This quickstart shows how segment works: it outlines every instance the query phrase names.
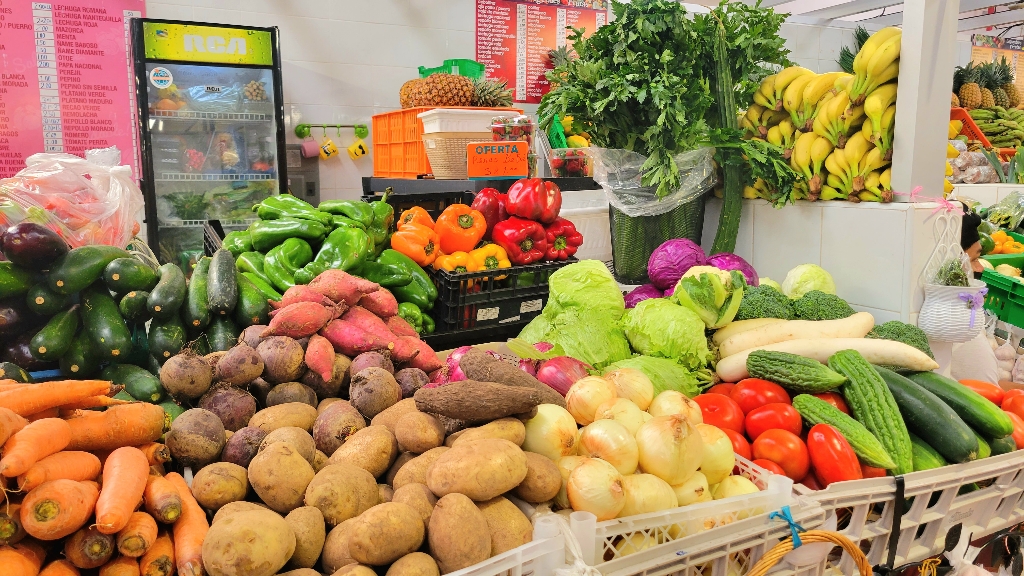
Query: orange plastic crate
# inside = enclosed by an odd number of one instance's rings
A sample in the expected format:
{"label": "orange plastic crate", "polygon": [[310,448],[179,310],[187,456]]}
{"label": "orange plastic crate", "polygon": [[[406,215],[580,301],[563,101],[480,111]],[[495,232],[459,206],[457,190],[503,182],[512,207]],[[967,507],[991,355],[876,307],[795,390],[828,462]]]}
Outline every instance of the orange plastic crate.
{"label": "orange plastic crate", "polygon": [[980,141],[981,145],[986,148],[990,148],[991,144],[982,131],[978,128],[976,123],[964,108],[950,108],[950,120],[958,120],[962,122],[961,135],[966,135],[970,139]]}

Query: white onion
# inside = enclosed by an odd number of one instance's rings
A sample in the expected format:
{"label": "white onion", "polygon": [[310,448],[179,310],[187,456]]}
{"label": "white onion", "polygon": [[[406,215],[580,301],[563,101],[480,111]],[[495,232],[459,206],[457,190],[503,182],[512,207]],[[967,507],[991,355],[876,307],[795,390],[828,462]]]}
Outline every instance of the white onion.
{"label": "white onion", "polygon": [[624,505],[625,497],[622,483],[624,478],[609,462],[595,458],[589,458],[574,468],[570,473],[567,485],[567,496],[573,510],[590,512],[596,515],[598,521],[610,520],[616,517]]}
{"label": "white onion", "polygon": [[734,496],[760,492],[755,484],[744,476],[729,476],[724,479],[713,489],[712,497],[717,500]]}
{"label": "white onion", "polygon": [[595,421],[603,419],[610,419],[618,422],[624,426],[633,436],[645,420],[644,416],[651,416],[644,412],[633,402],[625,398],[617,398],[605,402],[598,408],[595,414]]}
{"label": "white onion", "polygon": [[526,435],[522,447],[524,451],[534,452],[554,460],[575,453],[575,448],[577,429],[576,422],[569,412],[555,404],[542,404],[537,407],[537,415],[525,422]]}
{"label": "white onion", "polygon": [[679,392],[671,390],[666,390],[655,397],[651,403],[647,410],[652,416],[667,416],[680,414],[686,417],[691,424],[703,423],[702,413],[698,404],[683,394]]}
{"label": "white onion", "polygon": [[698,469],[703,458],[703,441],[693,425],[682,415],[655,417],[643,425],[637,432],[636,439],[639,450],[639,465],[643,472],[654,474],[672,485],[682,484]]}
{"label": "white onion", "polygon": [[570,472],[587,459],[586,457],[571,455],[560,458],[556,463],[562,478],[561,486],[559,491],[555,498],[556,505],[564,509],[569,509],[571,508],[569,503],[566,490]]}
{"label": "white onion", "polygon": [[735,456],[732,443],[728,436],[720,429],[712,425],[704,424],[697,424],[696,428],[704,444],[704,455],[701,463],[700,470],[705,476],[709,484],[717,484],[732,473],[735,466]]}
{"label": "white onion", "polygon": [[613,383],[619,397],[628,399],[635,403],[641,410],[646,410],[654,398],[654,388],[652,382],[642,371],[631,368],[621,368],[604,374],[604,377]]}
{"label": "white onion", "polygon": [[598,376],[588,376],[577,381],[569,390],[566,395],[566,402],[568,410],[580,425],[585,426],[593,422],[598,407],[606,401],[617,397],[615,386],[610,381]]}
{"label": "white onion", "polygon": [[659,534],[648,534],[644,532],[635,532],[630,536],[619,541],[614,547],[620,556],[626,556],[653,547],[659,544],[663,543],[663,537]]}
{"label": "white onion", "polygon": [[681,484],[672,486],[674,492],[679,506],[684,506],[696,503],[709,501],[713,500],[707,479],[704,474],[698,471],[693,474],[690,478]]}
{"label": "white onion", "polygon": [[610,463],[623,475],[632,474],[636,471],[639,455],[636,440],[622,424],[610,419],[597,420],[583,428],[580,437],[577,448],[580,456],[599,458]]}
{"label": "white onion", "polygon": [[651,474],[631,474],[623,477],[623,487],[625,498],[625,504],[617,517],[624,517],[661,511],[677,507],[677,499],[671,486],[661,479]]}

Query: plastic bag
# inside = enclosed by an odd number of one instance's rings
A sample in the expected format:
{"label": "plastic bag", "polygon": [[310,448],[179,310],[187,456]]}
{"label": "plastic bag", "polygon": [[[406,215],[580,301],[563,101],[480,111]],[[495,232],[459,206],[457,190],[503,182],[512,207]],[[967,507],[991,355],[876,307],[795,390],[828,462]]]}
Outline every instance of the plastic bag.
{"label": "plastic bag", "polygon": [[72,155],[43,153],[31,155],[26,160],[26,167],[11,178],[0,180],[0,225],[6,228],[25,220],[49,227],[65,239],[72,248],[96,243],[124,247],[129,243],[138,226],[136,215],[144,205],[142,193],[136,184],[130,166],[117,166],[121,154],[114,148],[87,151],[86,156],[96,162]]}
{"label": "plastic bag", "polygon": [[953,139],[948,141],[949,144],[956,149],[962,154],[968,152],[968,147],[966,143],[961,140],[957,139]]}
{"label": "plastic bag", "polygon": [[594,180],[602,186],[610,204],[630,217],[654,216],[666,213],[703,194],[714,186],[717,178],[712,159],[714,154],[714,148],[703,148],[678,154],[673,158],[679,170],[681,186],[663,198],[656,198],[656,187],[641,186],[642,166],[648,160],[645,156],[629,150],[591,147],[587,149],[595,161]]}
{"label": "plastic bag", "polygon": [[222,113],[228,113],[239,112],[242,90],[238,85],[214,86],[198,85],[186,89],[185,94],[189,110],[199,112]]}
{"label": "plastic bag", "polygon": [[979,167],[984,166],[990,166],[989,162],[984,154],[980,152],[963,152],[955,158],[949,160],[950,164],[954,167],[962,169],[973,166]]}
{"label": "plastic bag", "polygon": [[1019,192],[1014,191],[989,208],[986,216],[986,220],[999,227],[1012,230],[1018,227],[1024,218],[1024,197]]}
{"label": "plastic bag", "polygon": [[962,175],[961,182],[967,184],[999,183],[999,177],[994,168],[990,166],[974,166],[966,167]]}

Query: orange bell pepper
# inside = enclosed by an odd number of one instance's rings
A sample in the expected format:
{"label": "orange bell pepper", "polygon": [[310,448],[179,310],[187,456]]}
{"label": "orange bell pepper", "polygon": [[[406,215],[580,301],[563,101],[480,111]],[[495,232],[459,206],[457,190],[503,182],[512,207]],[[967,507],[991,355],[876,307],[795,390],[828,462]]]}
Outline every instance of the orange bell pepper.
{"label": "orange bell pepper", "polygon": [[433,229],[436,224],[433,219],[425,209],[419,206],[415,206],[402,212],[397,223],[397,228],[401,228],[404,224],[411,223],[419,224],[427,227]]}
{"label": "orange bell pepper", "polygon": [[471,252],[481,240],[486,232],[487,226],[484,216],[478,211],[465,204],[454,204],[447,207],[437,219],[434,230],[438,237],[440,248],[443,253],[450,254],[457,252]]}
{"label": "orange bell pepper", "polygon": [[430,266],[439,255],[437,235],[428,227],[413,223],[407,223],[391,236],[391,248],[409,257],[420,266]]}
{"label": "orange bell pepper", "polygon": [[1015,241],[1011,241],[1003,244],[1004,253],[1009,254],[1019,254],[1024,252],[1024,246],[1021,242]]}
{"label": "orange bell pepper", "polygon": [[1002,230],[998,230],[990,235],[993,240],[996,244],[1002,244],[1011,239],[1006,232]]}

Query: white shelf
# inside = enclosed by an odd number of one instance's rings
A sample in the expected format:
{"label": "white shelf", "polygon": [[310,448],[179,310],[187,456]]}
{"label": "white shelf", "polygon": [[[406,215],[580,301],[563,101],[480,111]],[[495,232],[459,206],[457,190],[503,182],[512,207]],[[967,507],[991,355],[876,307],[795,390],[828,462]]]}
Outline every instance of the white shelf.
{"label": "white shelf", "polygon": [[274,114],[252,113],[225,113],[171,110],[156,110],[150,114],[150,118],[159,119],[190,120],[207,120],[241,122],[270,122],[274,120]]}
{"label": "white shelf", "polygon": [[268,173],[250,173],[226,174],[179,173],[166,172],[164,173],[159,173],[154,180],[159,182],[182,181],[267,181],[276,179],[275,175]]}

